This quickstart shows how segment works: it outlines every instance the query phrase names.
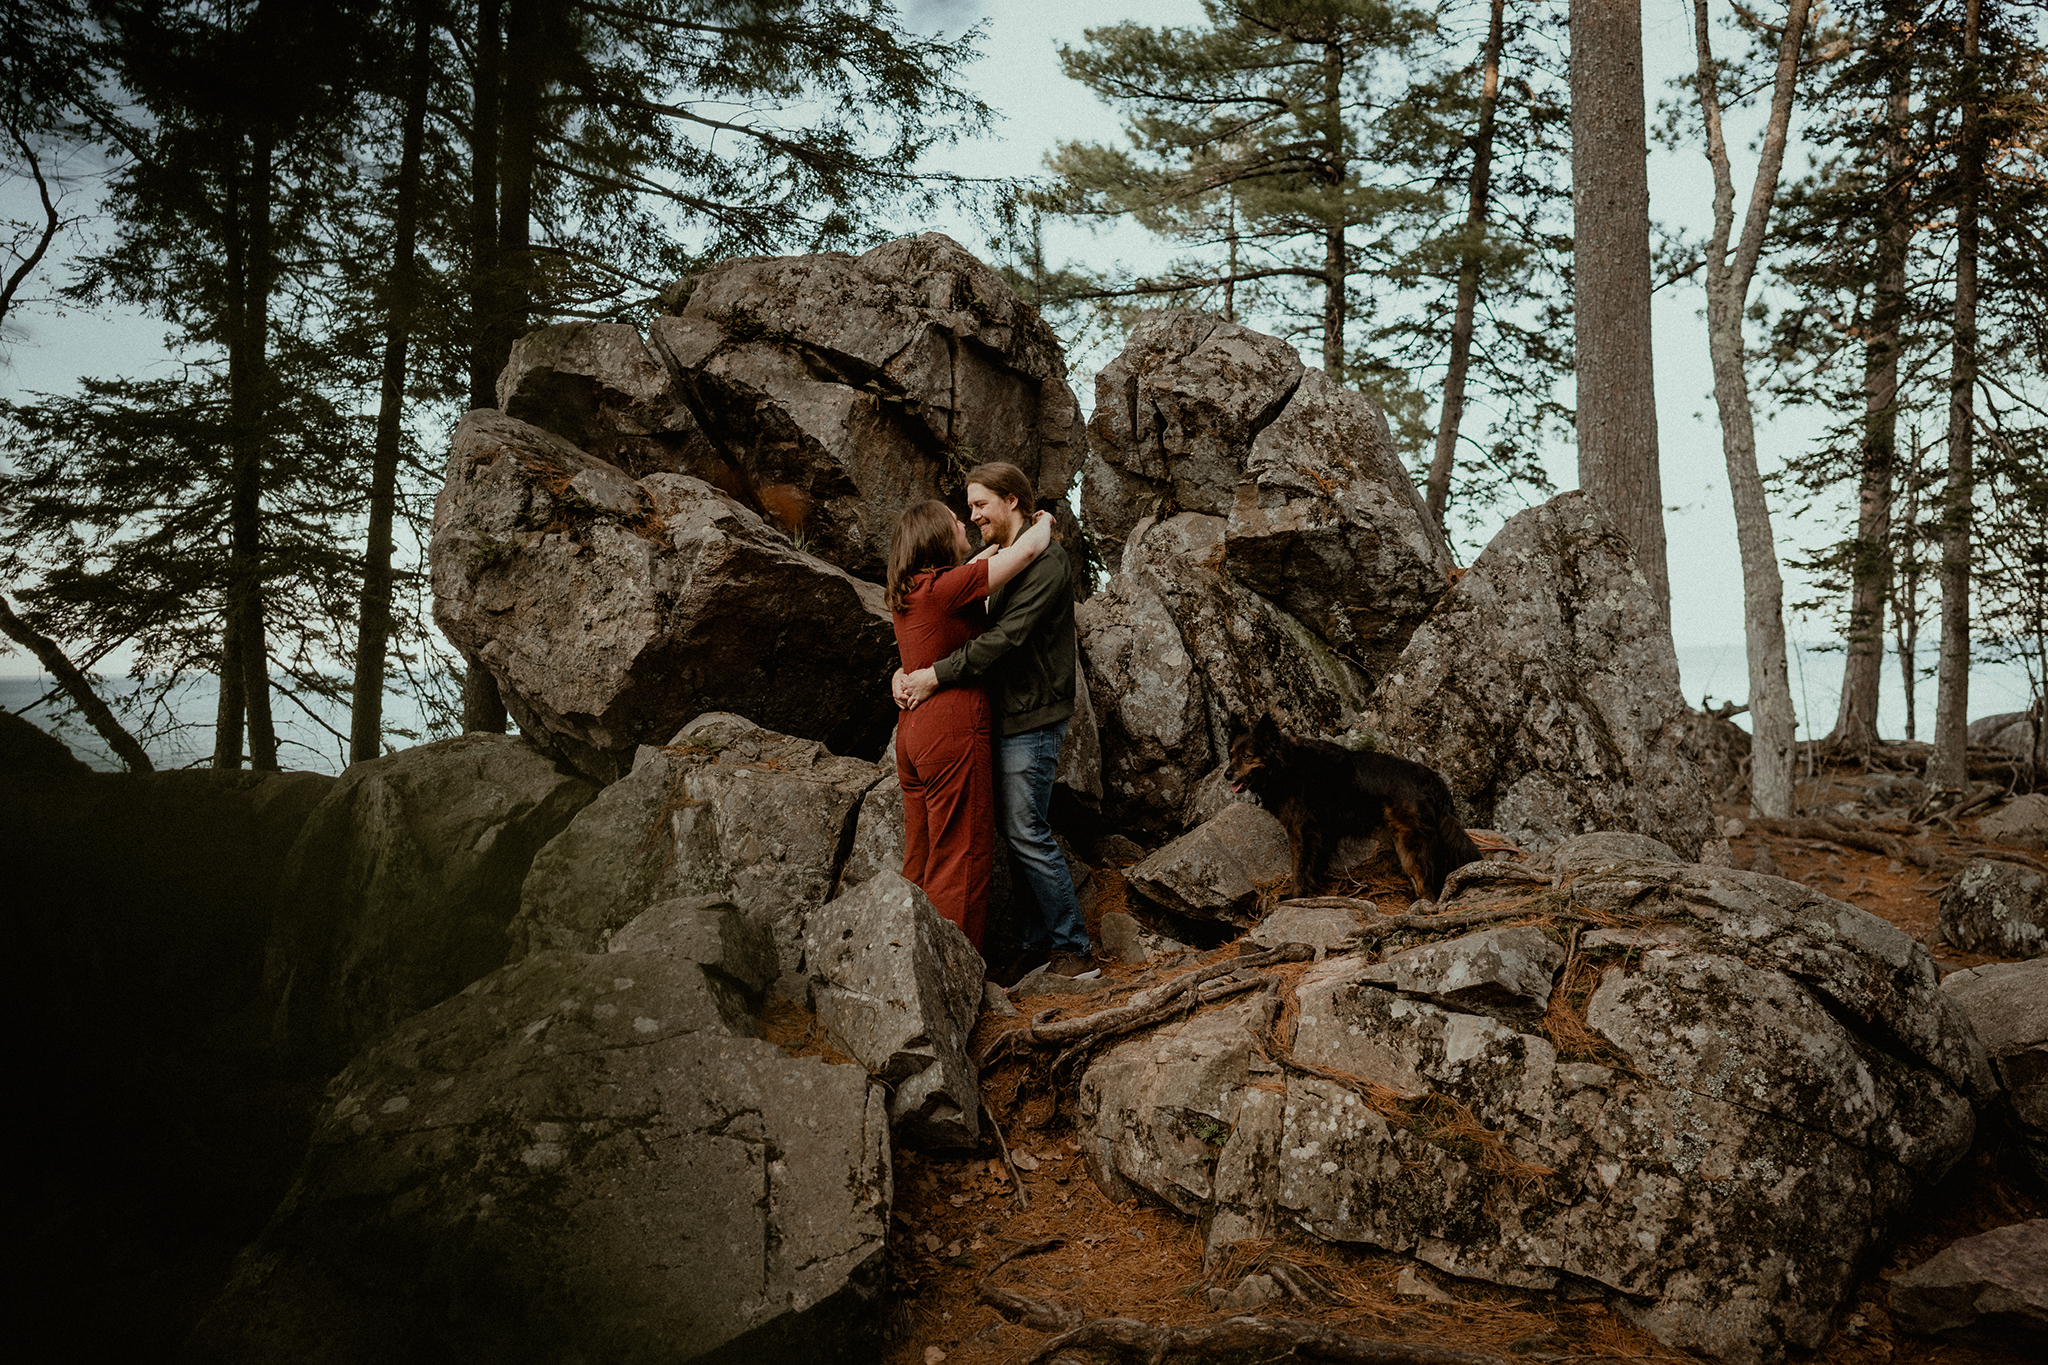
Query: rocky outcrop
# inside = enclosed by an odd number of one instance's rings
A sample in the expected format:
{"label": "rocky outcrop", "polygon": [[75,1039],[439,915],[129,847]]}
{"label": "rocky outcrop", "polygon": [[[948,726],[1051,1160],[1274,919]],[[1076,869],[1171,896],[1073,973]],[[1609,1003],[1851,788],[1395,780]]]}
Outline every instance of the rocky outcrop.
{"label": "rocky outcrop", "polygon": [[1105,1054],[1083,1074],[1080,1114],[1088,1168],[1113,1199],[1143,1191],[1207,1222],[1210,1248],[1287,1229],[1409,1253],[1448,1273],[1526,1287],[1598,1286],[1668,1345],[1741,1362],[1822,1344],[1864,1261],[1900,1214],[1970,1147],[1974,1106],[1994,1091],[1984,1052],[1921,945],[1871,915],[1775,878],[1693,865],[1638,863],[1581,873],[1571,887],[1531,906],[1579,909],[1619,925],[1600,946],[1584,935],[1563,1004],[1576,1026],[1555,1027],[1567,935],[1560,924],[1491,928],[1446,942],[1398,940],[1384,963],[1361,952],[1328,957],[1296,982],[1295,1034],[1277,1040],[1319,1077],[1276,1064],[1277,1003],[1262,998],[1211,1010]]}
{"label": "rocky outcrop", "polygon": [[1288,729],[1306,734],[1343,734],[1357,727],[1366,690],[1364,675],[1294,618],[1225,574],[1225,521],[1218,517],[1184,512],[1163,522],[1144,521],[1133,529],[1120,572],[1076,611],[1087,678],[1099,710],[1104,815],[1118,827],[1154,840],[1175,835],[1197,820],[1203,801],[1202,781],[1226,755],[1231,721],[1271,709]]}
{"label": "rocky outcrop", "polygon": [[1449,782],[1465,825],[1494,829],[1523,845],[1550,845],[1591,830],[1624,831],[1650,836],[1693,859],[1716,837],[1710,801],[1697,769],[1681,752],[1687,723],[1670,636],[1627,544],[1582,493],[1567,493],[1510,520],[1415,634],[1368,706],[1368,723],[1387,750],[1436,767]]}
{"label": "rocky outcrop", "polygon": [[522,739],[471,733],[350,766],[305,823],[281,872],[278,916],[267,941],[264,978],[276,1047],[285,1056],[331,1070],[392,1025],[448,997],[505,962],[508,925],[519,908],[521,887],[535,856],[597,793],[592,784],[566,774]]}
{"label": "rocky outcrop", "polygon": [[2025,793],[1978,821],[1978,832],[1981,837],[1992,842],[2034,850],[2048,849],[2048,796],[2041,793]]}
{"label": "rocky outcrop", "polygon": [[430,546],[437,623],[471,663],[489,670],[523,732],[601,782],[617,780],[640,744],[661,742],[689,717],[708,710],[735,710],[758,723],[829,743],[839,752],[878,754],[895,720],[886,685],[897,656],[881,589],[797,549],[788,537],[700,479],[664,472],[639,480],[538,428],[488,410],[469,414],[457,428]]}
{"label": "rocky outcrop", "polygon": [[1560,877],[1572,877],[1582,872],[1637,862],[1678,863],[1684,861],[1669,846],[1647,836],[1611,831],[1595,831],[1569,839],[1542,855],[1540,863]]}
{"label": "rocky outcrop", "polygon": [[1891,1314],[1899,1326],[1913,1333],[1930,1334],[1967,1329],[2001,1342],[2041,1341],[2048,1332],[2048,1219],[2032,1219],[1959,1240],[1925,1262],[1893,1278],[1889,1284]]}
{"label": "rocky outcrop", "polygon": [[1249,926],[1256,918],[1260,892],[1291,878],[1293,866],[1287,829],[1270,812],[1249,803],[1235,802],[1206,822],[1166,845],[1124,873],[1130,888],[1168,910],[1198,918]]}
{"label": "rocky outcrop", "polygon": [[771,936],[782,972],[801,973],[804,917],[832,895],[852,842],[855,818],[865,796],[884,776],[878,765],[831,754],[818,742],[773,732],[736,715],[715,713],[697,717],[660,747],[643,747],[630,774],[605,790],[533,859],[510,931],[512,960],[546,947],[600,950],[618,928],[650,905],[677,896],[725,897]]}
{"label": "rocky outcrop", "polygon": [[1940,935],[1949,943],[1963,950],[2015,957],[2036,957],[2048,952],[2048,874],[2003,861],[1971,859],[1942,895],[1938,920]]}
{"label": "rocky outcrop", "polygon": [[887,243],[858,257],[837,253],[724,261],[689,279],[679,315],[657,318],[649,336],[721,457],[745,480],[751,503],[833,563],[869,579],[882,578],[893,520],[910,503],[960,491],[959,475],[975,463],[1000,460],[1019,466],[1044,498],[1063,499],[1083,454],[1083,430],[1057,337],[994,271],[940,233]]}
{"label": "rocky outcrop", "polygon": [[2005,1106],[2037,1177],[2048,1184],[2048,957],[2037,957],[2021,963],[1994,963],[1944,976],[1941,987],[1962,1006],[1988,1054],[2005,1095]]}
{"label": "rocky outcrop", "polygon": [[859,1068],[791,1057],[751,1033],[748,982],[694,960],[705,917],[659,908],[665,924],[626,925],[618,937],[633,949],[593,955],[550,949],[497,972],[401,1026],[352,1062],[334,1082],[295,1185],[186,1346],[184,1360],[221,1362],[458,1360],[667,1362],[700,1359],[840,1359],[860,1356],[882,1277],[891,1180],[885,1089]]}
{"label": "rocky outcrop", "polygon": [[545,327],[516,341],[496,387],[497,406],[506,416],[547,430],[594,457],[618,467],[636,479],[659,471],[702,477],[729,494],[744,499],[745,488],[704,433],[661,362],[649,351],[638,330],[627,324],[578,321]]}
{"label": "rocky outcrop", "polygon": [[804,959],[813,978],[813,1002],[819,1021],[847,1052],[890,1088],[889,1116],[899,1142],[922,1147],[972,1147],[980,1136],[978,1073],[966,1046],[984,999],[984,963],[963,932],[938,914],[920,889],[892,871],[882,871],[807,918]]}

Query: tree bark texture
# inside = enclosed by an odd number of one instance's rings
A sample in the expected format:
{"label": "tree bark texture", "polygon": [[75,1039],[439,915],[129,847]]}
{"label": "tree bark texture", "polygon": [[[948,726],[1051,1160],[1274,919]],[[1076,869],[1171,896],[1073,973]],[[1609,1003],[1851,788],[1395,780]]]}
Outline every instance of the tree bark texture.
{"label": "tree bark texture", "polygon": [[471,250],[469,297],[471,317],[470,408],[494,408],[496,380],[503,363],[492,364],[493,321],[497,312],[498,157],[502,55],[499,0],[478,0],[470,136],[471,201],[469,230]]}
{"label": "tree bark texture", "polygon": [[1639,0],[1570,0],[1574,274],[1578,467],[1581,486],[1632,543],[1637,560],[1668,623],[1670,600],[1652,367],[1646,125]]}
{"label": "tree bark texture", "polygon": [[1909,16],[1896,5],[1887,12],[1883,41],[1892,52],[1885,144],[1886,185],[1879,202],[1877,275],[1865,354],[1865,422],[1859,462],[1857,533],[1851,551],[1851,584],[1844,678],[1837,718],[1825,743],[1840,752],[1865,753],[1880,744],[1877,722],[1885,634],[1884,607],[1891,585],[1891,517],[1896,450],[1900,331],[1905,301],[1905,273],[1911,230],[1906,139],[1909,114],[1909,71],[1900,53]]}
{"label": "tree bark texture", "polygon": [[1449,360],[1437,439],[1426,490],[1428,511],[1440,530],[1445,532],[1448,496],[1462,416],[1479,289],[1480,254],[1486,228],[1492,156],[1504,31],[1504,0],[1491,0],[1488,34],[1482,56],[1482,89],[1476,130],[1466,225],[1467,244],[1460,264]]}
{"label": "tree bark texture", "polygon": [[1783,591],[1769,509],[1758,465],[1752,409],[1744,365],[1743,314],[1781,169],[1797,75],[1797,59],[1811,0],[1791,0],[1782,37],[1772,103],[1758,169],[1739,242],[1729,254],[1734,224],[1734,185],[1721,118],[1720,97],[1710,40],[1711,24],[1706,0],[1694,0],[1698,89],[1715,186],[1713,231],[1706,252],[1708,334],[1716,399],[1736,519],[1744,586],[1744,609],[1752,723],[1751,812],[1759,816],[1785,818],[1793,813],[1796,716],[1790,696],[1782,599]]}
{"label": "tree bark texture", "polygon": [[1346,370],[1345,344],[1348,253],[1344,197],[1348,166],[1342,96],[1346,54],[1342,43],[1328,42],[1323,49],[1324,100],[1327,112],[1326,138],[1328,149],[1326,173],[1330,198],[1325,233],[1323,324],[1323,368],[1333,383],[1343,384]]}
{"label": "tree bark texture", "polygon": [[381,754],[381,719],[388,643],[391,629],[393,529],[397,472],[400,457],[407,365],[407,345],[416,294],[415,253],[425,118],[432,58],[431,34],[426,3],[416,0],[399,170],[395,188],[393,253],[386,298],[387,324],[369,510],[351,712],[350,763],[366,761]]}
{"label": "tree bark texture", "polygon": [[145,773],[154,771],[152,763],[141,745],[118,721],[111,710],[92,688],[89,681],[53,640],[30,627],[16,616],[4,596],[0,596],[0,632],[34,654],[47,672],[56,680],[94,729],[133,772]]}
{"label": "tree bark texture", "polygon": [[1941,579],[1942,601],[1941,643],[1932,752],[1926,781],[1941,790],[1960,790],[1968,786],[1966,762],[1970,649],[1971,524],[1974,498],[1973,453],[1974,392],[1977,369],[1977,279],[1979,244],[1978,216],[1984,170],[1981,75],[1978,70],[1980,0],[1965,0],[1963,37],[1964,89],[1959,147],[1955,285],[1946,476],[1943,501]]}

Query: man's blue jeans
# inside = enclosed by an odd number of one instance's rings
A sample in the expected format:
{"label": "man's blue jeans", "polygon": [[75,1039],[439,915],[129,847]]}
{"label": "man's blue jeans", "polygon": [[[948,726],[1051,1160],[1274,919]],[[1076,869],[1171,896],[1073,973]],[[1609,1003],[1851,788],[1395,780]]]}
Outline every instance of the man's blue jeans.
{"label": "man's blue jeans", "polygon": [[1067,723],[1063,721],[1019,734],[997,737],[995,796],[997,828],[1009,842],[1014,864],[1019,869],[1036,905],[1037,915],[1019,915],[1018,934],[1022,948],[1033,953],[1063,952],[1087,955],[1091,948],[1067,867],[1048,821],[1051,794]]}

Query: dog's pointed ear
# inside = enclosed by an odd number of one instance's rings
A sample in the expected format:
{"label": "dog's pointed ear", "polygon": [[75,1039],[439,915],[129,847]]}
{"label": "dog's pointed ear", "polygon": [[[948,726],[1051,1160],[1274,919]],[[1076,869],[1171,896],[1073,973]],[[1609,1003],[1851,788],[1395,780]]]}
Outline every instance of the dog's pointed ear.
{"label": "dog's pointed ear", "polygon": [[1260,714],[1251,732],[1254,741],[1262,745],[1271,745],[1279,739],[1278,725],[1270,710]]}
{"label": "dog's pointed ear", "polygon": [[1232,744],[1249,733],[1241,718],[1234,714],[1234,712],[1230,718],[1229,738]]}

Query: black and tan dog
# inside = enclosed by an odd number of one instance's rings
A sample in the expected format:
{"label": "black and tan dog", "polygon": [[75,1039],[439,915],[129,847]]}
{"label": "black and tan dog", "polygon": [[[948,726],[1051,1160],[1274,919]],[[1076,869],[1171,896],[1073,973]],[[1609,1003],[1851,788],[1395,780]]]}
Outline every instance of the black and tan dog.
{"label": "black and tan dog", "polygon": [[1328,875],[1330,855],[1344,835],[1370,836],[1384,828],[1418,898],[1436,899],[1450,871],[1483,856],[1456,817],[1449,788],[1440,774],[1422,764],[1373,751],[1353,751],[1325,741],[1290,739],[1267,714],[1246,731],[1235,725],[1226,774],[1233,792],[1251,791],[1287,827],[1293,856],[1293,896],[1314,896]]}

